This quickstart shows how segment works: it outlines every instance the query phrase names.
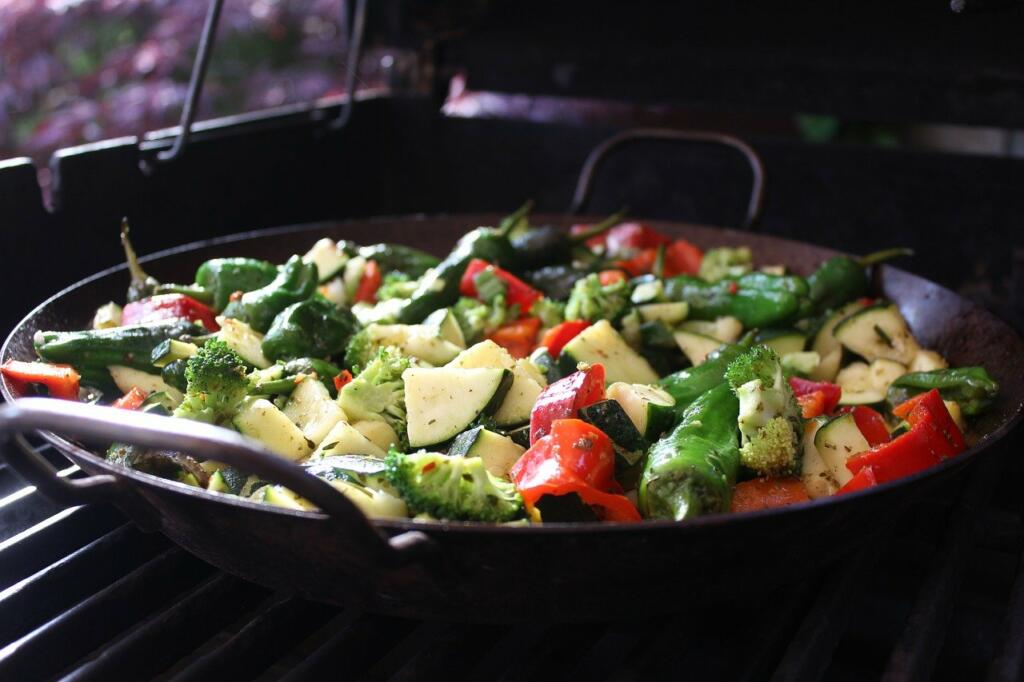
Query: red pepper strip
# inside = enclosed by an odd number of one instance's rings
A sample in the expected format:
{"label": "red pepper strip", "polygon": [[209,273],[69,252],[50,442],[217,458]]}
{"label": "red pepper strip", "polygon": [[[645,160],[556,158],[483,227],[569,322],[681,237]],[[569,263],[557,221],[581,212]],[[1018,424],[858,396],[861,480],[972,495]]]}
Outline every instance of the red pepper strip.
{"label": "red pepper strip", "polygon": [[842,487],[834,494],[838,495],[849,493],[875,486],[878,482],[873,468],[869,466],[862,469]]}
{"label": "red pepper strip", "polygon": [[816,382],[797,377],[790,377],[789,382],[794,394],[798,398],[821,391],[823,400],[821,412],[809,416],[805,414],[805,418],[810,418],[819,414],[829,414],[834,411],[840,400],[842,391],[838,385],[828,382]]}
{"label": "red pepper strip", "polygon": [[602,286],[608,286],[626,280],[626,275],[619,269],[602,270],[599,274],[599,281]]}
{"label": "red pepper strip", "polygon": [[557,358],[565,345],[592,323],[586,320],[570,320],[562,323],[552,328],[546,332],[539,345],[545,346],[551,356]]}
{"label": "red pepper strip", "polygon": [[511,478],[528,506],[533,507],[542,496],[577,494],[583,502],[595,508],[597,514],[603,521],[636,522],[642,520],[636,508],[625,496],[610,492],[619,489],[614,479],[615,455],[611,439],[597,427],[577,419],[558,419],[551,424],[551,433],[536,442],[523,454],[510,471]]}
{"label": "red pepper strip", "polygon": [[698,247],[685,239],[678,239],[666,248],[665,257],[665,265],[664,276],[670,277],[682,274],[694,275],[698,273],[703,257],[703,251]]}
{"label": "red pepper strip", "polygon": [[488,338],[507,350],[516,359],[527,357],[536,345],[536,341],[542,321],[536,317],[526,317],[503,325],[491,333]]}
{"label": "red pepper strip", "polygon": [[530,429],[530,439],[531,445],[548,434],[554,421],[576,417],[579,409],[604,399],[605,391],[605,370],[603,365],[595,364],[586,369],[575,372],[547,386],[538,397],[531,412]]}
{"label": "red pepper strip", "polygon": [[161,294],[126,304],[122,312],[122,325],[144,324],[169,319],[186,319],[200,322],[210,331],[218,331],[221,327],[216,323],[214,311],[204,304],[189,296],[181,294]]}
{"label": "red pepper strip", "polygon": [[731,505],[731,512],[742,512],[776,508],[808,501],[809,499],[802,481],[797,478],[778,478],[776,479],[755,479],[742,482],[736,485],[733,494]]}
{"label": "red pepper strip", "polygon": [[882,415],[872,408],[862,405],[844,408],[840,411],[846,413],[852,413],[857,426],[869,444],[873,447],[891,441],[891,435]]}
{"label": "red pepper strip", "polygon": [[11,380],[19,390],[24,389],[24,384],[31,383],[44,385],[51,397],[72,400],[79,400],[80,376],[72,366],[63,364],[51,364],[40,362],[29,362],[13,360],[8,360],[0,369],[4,376]]}
{"label": "red pepper strip", "polygon": [[635,277],[646,274],[651,272],[657,257],[657,249],[654,248],[640,250],[635,256],[627,260],[620,260],[616,262],[616,266],[626,271],[630,276]]}
{"label": "red pepper strip", "polygon": [[[587,247],[591,249],[604,246],[607,238],[607,232],[604,232],[588,239],[584,242]],[[595,226],[592,224],[573,224],[570,229],[570,234],[574,236],[589,232]]]}
{"label": "red pepper strip", "polygon": [[802,418],[809,419],[828,413],[826,396],[823,391],[819,390],[796,397],[797,401],[801,408]]}
{"label": "red pepper strip", "polygon": [[946,456],[958,454],[966,449],[966,443],[960,430],[953,419],[943,401],[938,389],[933,389],[922,395],[924,396],[915,402],[915,406],[905,419],[915,428],[919,423],[924,422],[928,423],[948,446],[949,451]]}
{"label": "red pepper strip", "polygon": [[606,234],[605,244],[608,254],[617,255],[638,249],[655,249],[659,246],[669,244],[671,239],[646,225],[639,223],[620,223],[609,230]]}
{"label": "red pepper strip", "polygon": [[375,260],[367,260],[354,297],[355,302],[363,302],[372,303],[376,301],[376,293],[380,286],[382,281],[382,274],[379,266]]}
{"label": "red pepper strip", "polygon": [[147,393],[137,386],[133,386],[128,392],[112,403],[112,407],[120,409],[132,410],[136,410],[140,407],[147,397]]}
{"label": "red pepper strip", "polygon": [[521,313],[526,314],[535,302],[542,297],[542,293],[530,286],[514,275],[481,259],[472,259],[468,265],[460,283],[460,293],[465,296],[475,298],[478,294],[476,289],[475,278],[481,272],[488,269],[506,284],[507,288],[506,297],[506,303],[510,306],[516,304],[520,306]]}
{"label": "red pepper strip", "polygon": [[343,369],[337,376],[333,377],[333,381],[335,388],[339,391],[347,384],[353,380],[353,374],[347,369]]}

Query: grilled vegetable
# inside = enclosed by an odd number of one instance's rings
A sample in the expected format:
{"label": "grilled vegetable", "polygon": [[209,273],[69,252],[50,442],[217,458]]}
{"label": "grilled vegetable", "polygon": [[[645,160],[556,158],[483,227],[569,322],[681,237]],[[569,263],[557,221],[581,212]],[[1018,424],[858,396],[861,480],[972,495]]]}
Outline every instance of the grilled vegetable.
{"label": "grilled vegetable", "polygon": [[928,372],[915,372],[902,375],[891,383],[888,390],[887,399],[890,405],[896,406],[916,395],[934,389],[938,389],[943,399],[955,401],[966,415],[975,415],[983,411],[992,403],[999,391],[999,386],[988,374],[983,367],[966,367],[953,369],[941,369]]}
{"label": "grilled vegetable", "polygon": [[689,306],[689,318],[701,320],[711,320],[723,316],[733,316],[740,320],[745,328],[763,327],[785,323],[796,318],[808,299],[809,287],[804,278],[793,276],[779,276],[756,272],[736,277],[731,277],[715,282],[708,282],[699,278],[686,275],[665,279],[665,295],[668,300],[686,302]]}
{"label": "grilled vegetable", "polygon": [[742,345],[725,344],[709,355],[706,361],[700,366],[682,370],[662,378],[658,383],[675,401],[674,409],[678,420],[689,406],[702,395],[725,381],[725,373],[729,363],[742,355],[746,350]]}
{"label": "grilled vegetable", "polygon": [[213,309],[219,312],[224,310],[230,301],[231,296],[239,292],[245,293],[259,289],[271,283],[278,276],[278,268],[272,264],[262,260],[247,258],[219,258],[206,261],[198,268],[195,277],[195,284],[207,293]]}
{"label": "grilled vegetable", "polygon": [[853,258],[846,256],[838,256],[828,260],[808,277],[810,306],[809,313],[820,314],[866,295],[868,288],[866,269],[872,265],[900,256],[911,255],[912,251],[902,248],[896,248],[877,252],[860,258]]}
{"label": "grilled vegetable", "polygon": [[239,319],[247,323],[256,331],[264,333],[268,330],[278,314],[290,305],[306,300],[315,292],[318,279],[316,264],[304,262],[298,255],[291,257],[282,267],[276,277],[265,286],[245,293],[238,299],[230,302],[223,311],[224,316]]}
{"label": "grilled vegetable", "polygon": [[290,305],[276,316],[262,343],[263,354],[272,360],[291,359],[303,357],[328,357],[342,353],[359,324],[348,309],[338,308],[321,297],[314,297],[307,300]]}

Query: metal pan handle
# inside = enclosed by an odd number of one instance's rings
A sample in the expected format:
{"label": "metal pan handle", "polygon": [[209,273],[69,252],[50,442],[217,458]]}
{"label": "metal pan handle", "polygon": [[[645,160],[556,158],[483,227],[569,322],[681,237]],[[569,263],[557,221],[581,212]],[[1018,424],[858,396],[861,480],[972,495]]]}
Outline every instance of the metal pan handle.
{"label": "metal pan handle", "polygon": [[763,163],[756,151],[741,139],[724,133],[704,131],[688,131],[660,128],[635,128],[620,132],[602,142],[589,153],[580,172],[570,208],[570,213],[577,214],[584,210],[590,195],[594,178],[599,167],[615,149],[629,143],[647,140],[663,140],[673,142],[712,144],[728,147],[740,153],[748,163],[752,174],[751,187],[745,216],[741,228],[752,229],[760,216],[762,207],[765,171]]}
{"label": "metal pan handle", "polygon": [[[374,558],[389,565],[400,565],[421,556],[433,547],[433,541],[420,531],[409,531],[388,539],[375,529],[364,514],[345,496],[328,483],[275,454],[257,442],[232,431],[204,423],[94,405],[44,398],[24,398],[0,406],[0,439],[13,438],[23,440],[19,434],[32,430],[47,430],[92,439],[130,443],[148,447],[172,449],[219,461],[286,487],[316,505]],[[118,485],[115,477],[103,475],[76,480],[57,479],[54,469],[34,451],[22,448],[22,461],[11,465],[45,491],[56,490],[58,501],[71,504],[94,501],[116,494]]]}

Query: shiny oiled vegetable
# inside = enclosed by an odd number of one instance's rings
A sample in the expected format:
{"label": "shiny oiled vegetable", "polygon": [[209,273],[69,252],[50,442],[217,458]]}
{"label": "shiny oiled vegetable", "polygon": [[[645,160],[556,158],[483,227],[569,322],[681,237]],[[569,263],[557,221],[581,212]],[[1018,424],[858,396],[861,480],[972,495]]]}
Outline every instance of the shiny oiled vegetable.
{"label": "shiny oiled vegetable", "polygon": [[712,352],[704,363],[671,374],[659,380],[660,386],[675,399],[675,410],[680,417],[691,404],[708,391],[725,382],[725,373],[728,365],[746,351],[746,346],[738,344],[727,344]]}
{"label": "shiny oiled vegetable", "polygon": [[938,389],[943,399],[957,402],[965,414],[972,415],[980,413],[992,403],[999,390],[998,383],[991,378],[983,367],[973,367],[953,368],[905,374],[893,381],[888,390],[887,401],[894,406],[899,405],[915,395],[934,389]]}
{"label": "shiny oiled vegetable", "polygon": [[680,424],[651,448],[640,480],[639,493],[639,508],[647,518],[683,520],[705,514],[728,511],[739,466],[739,453],[736,425],[739,409],[738,401],[728,385],[723,383],[699,397],[686,411]]}
{"label": "shiny oiled vegetable", "polygon": [[262,343],[263,354],[272,360],[281,360],[305,357],[326,357],[342,353],[352,335],[358,329],[358,323],[348,308],[339,308],[321,297],[317,296],[291,305],[276,316]]}
{"label": "shiny oiled vegetable", "polygon": [[288,306],[308,299],[316,289],[318,276],[316,264],[304,262],[297,254],[289,259],[270,283],[258,289],[245,293],[237,300],[230,302],[222,313],[227,317],[236,318],[248,323],[254,329],[262,333],[267,331],[278,314]]}
{"label": "shiny oiled vegetable", "polygon": [[810,288],[811,314],[819,314],[866,295],[868,291],[867,267],[899,256],[913,254],[909,249],[896,248],[877,252],[860,258],[854,258],[847,256],[836,256],[826,261],[806,279]]}
{"label": "shiny oiled vegetable", "polygon": [[232,295],[236,292],[244,293],[264,287],[273,281],[278,273],[278,268],[270,262],[249,258],[218,258],[204,262],[197,270],[195,278],[196,285],[208,293],[211,305],[218,312],[223,310],[228,304]]}
{"label": "shiny oiled vegetable", "polygon": [[708,282],[697,277],[683,275],[666,279],[664,284],[665,296],[671,301],[683,301],[689,305],[689,318],[711,320],[724,316],[737,317],[746,328],[760,327],[781,324],[796,318],[807,306],[809,287],[805,279],[795,276],[772,275],[754,272],[735,278],[728,278],[714,282]]}

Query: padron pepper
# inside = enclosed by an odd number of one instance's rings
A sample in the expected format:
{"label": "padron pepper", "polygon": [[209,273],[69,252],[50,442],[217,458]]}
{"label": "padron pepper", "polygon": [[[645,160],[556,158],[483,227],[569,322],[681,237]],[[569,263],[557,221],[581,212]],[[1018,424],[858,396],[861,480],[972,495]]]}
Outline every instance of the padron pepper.
{"label": "padron pepper", "polygon": [[349,340],[358,327],[358,323],[352,313],[346,308],[339,308],[320,296],[315,296],[303,301],[292,304],[278,314],[263,339],[262,348],[264,355],[272,360],[277,360],[307,357],[327,357],[342,353]]}
{"label": "padron pepper", "polygon": [[639,507],[645,518],[683,520],[706,514],[728,512],[739,467],[739,452],[736,426],[739,409],[738,401],[728,384],[722,383],[703,394],[687,409],[680,424],[666,436],[655,443],[649,451],[639,486]]}
{"label": "padron pepper", "polygon": [[787,322],[799,316],[807,307],[809,288],[807,281],[801,277],[786,275],[772,275],[755,272],[736,277],[731,277],[712,283],[699,278],[685,275],[664,279],[664,289],[666,298],[671,301],[685,301],[689,306],[689,318],[711,320],[724,316],[735,316],[747,328],[770,326]]}
{"label": "padron pepper", "polygon": [[808,277],[810,307],[807,314],[819,314],[866,295],[869,289],[867,274],[868,267],[896,257],[914,254],[911,250],[904,248],[894,248],[881,251],[858,258],[843,255],[834,257],[821,264],[817,270]]}
{"label": "padron pepper", "polygon": [[659,381],[659,385],[675,399],[675,409],[680,418],[688,407],[702,395],[725,382],[725,373],[729,364],[747,351],[747,343],[738,344],[726,344],[712,352],[702,364],[679,371],[664,377]]}
{"label": "padron pepper", "polygon": [[976,415],[991,405],[999,391],[999,384],[991,378],[982,366],[942,369],[924,372],[912,372],[899,377],[890,384],[887,395],[887,401],[893,406],[899,405],[916,395],[934,389],[938,389],[943,399],[957,402],[965,415]]}
{"label": "padron pepper", "polygon": [[236,292],[246,293],[263,287],[271,283],[278,274],[278,268],[271,263],[258,259],[240,258],[222,258],[207,260],[196,270],[195,281],[196,287],[208,293],[212,307],[217,311],[223,311],[230,301],[230,297]]}
{"label": "padron pepper", "polygon": [[358,248],[356,253],[364,259],[376,261],[383,273],[395,271],[401,272],[412,278],[419,278],[431,268],[439,264],[438,258],[421,250],[402,245],[386,243],[379,243]]}
{"label": "padron pepper", "polygon": [[318,279],[317,266],[311,262],[305,262],[299,255],[293,255],[282,267],[274,279],[263,287],[243,294],[240,298],[229,303],[222,313],[227,317],[239,319],[247,323],[258,332],[264,333],[269,329],[276,316],[287,307],[310,298],[316,290]]}
{"label": "padron pepper", "polygon": [[510,240],[515,251],[516,260],[509,266],[518,271],[529,270],[566,263],[571,259],[573,248],[594,237],[601,235],[622,221],[625,212],[621,211],[598,223],[574,234],[565,229],[549,225],[531,228]]}

